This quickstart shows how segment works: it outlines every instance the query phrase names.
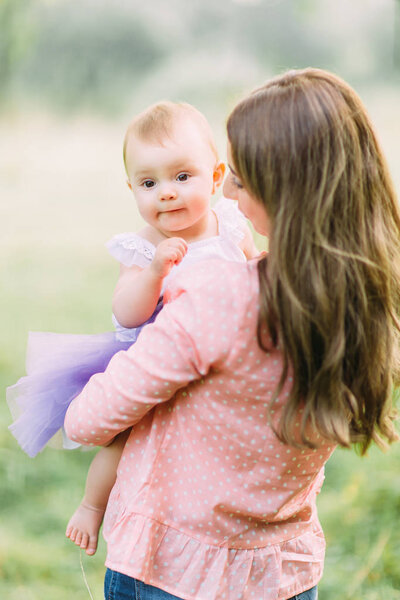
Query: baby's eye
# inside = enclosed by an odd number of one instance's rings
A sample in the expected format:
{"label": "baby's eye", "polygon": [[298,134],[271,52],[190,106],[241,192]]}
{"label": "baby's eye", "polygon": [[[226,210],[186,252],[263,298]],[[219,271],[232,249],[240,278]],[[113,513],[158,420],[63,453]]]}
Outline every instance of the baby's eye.
{"label": "baby's eye", "polygon": [[155,184],[156,183],[152,180],[145,180],[142,185],[147,189],[148,189],[152,188]]}
{"label": "baby's eye", "polygon": [[181,182],[187,181],[189,177],[189,174],[187,173],[179,173],[176,179]]}

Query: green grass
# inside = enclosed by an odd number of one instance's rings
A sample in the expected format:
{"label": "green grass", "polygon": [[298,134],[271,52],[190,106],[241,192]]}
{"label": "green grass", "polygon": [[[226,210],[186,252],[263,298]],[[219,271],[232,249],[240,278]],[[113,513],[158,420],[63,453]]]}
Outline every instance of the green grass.
{"label": "green grass", "polygon": [[[27,457],[18,447],[6,427],[11,419],[3,400],[0,412],[0,515],[0,597],[9,600],[67,600],[73,597],[79,600],[89,598],[81,572],[79,551],[64,535],[67,521],[80,500],[88,466],[93,454],[85,451],[67,452],[46,449],[34,459]],[[8,351],[2,358],[0,368],[0,384],[2,391],[24,373],[23,361],[27,328],[74,332],[90,332],[110,330],[109,294],[116,273],[106,259],[103,270],[95,261],[88,260],[84,269],[78,268],[79,262],[76,252],[67,262],[63,258],[64,250],[44,261],[42,256],[31,254],[24,261],[18,253],[13,262],[14,277],[6,288],[8,297],[1,297],[0,307],[5,315],[4,301],[9,308],[1,334],[3,348],[8,347]],[[102,598],[102,580],[104,572],[105,545],[102,540],[96,556],[90,559],[82,555],[85,572],[95,600]],[[39,283],[48,277],[51,282],[51,290]],[[59,276],[58,262],[63,259],[63,276]],[[27,292],[21,297],[20,288]],[[93,296],[103,299],[93,301]],[[5,345],[6,339],[13,344]]]}
{"label": "green grass", "polygon": [[400,531],[398,524],[400,516],[400,479],[398,475],[400,466],[400,448],[398,444],[385,455],[375,448],[371,449],[368,457],[360,458],[352,452],[337,450],[326,467],[326,479],[318,503],[321,522],[325,531],[328,546],[324,578],[321,584],[321,597],[331,599],[338,598],[337,586],[340,581],[342,585],[342,598],[355,600],[400,598],[400,565],[399,561]]}

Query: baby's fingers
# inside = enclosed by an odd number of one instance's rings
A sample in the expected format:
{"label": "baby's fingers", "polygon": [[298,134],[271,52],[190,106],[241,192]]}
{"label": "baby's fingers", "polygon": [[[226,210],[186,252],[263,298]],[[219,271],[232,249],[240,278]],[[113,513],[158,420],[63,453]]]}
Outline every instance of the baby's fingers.
{"label": "baby's fingers", "polygon": [[169,247],[173,247],[179,250],[183,257],[186,253],[188,248],[188,245],[186,241],[182,238],[174,237],[175,238],[170,238],[169,243]]}
{"label": "baby's fingers", "polygon": [[163,258],[164,263],[166,264],[175,265],[180,263],[183,257],[182,253],[178,249],[174,248],[170,248]]}
{"label": "baby's fingers", "polygon": [[161,272],[164,278],[170,271],[173,265],[177,265],[181,262],[187,251],[187,242],[181,238],[173,238],[169,238],[160,243],[157,248],[153,261],[154,267]]}
{"label": "baby's fingers", "polygon": [[174,264],[178,264],[181,262],[185,255],[187,251],[187,249],[185,248],[176,248],[175,252],[174,253]]}

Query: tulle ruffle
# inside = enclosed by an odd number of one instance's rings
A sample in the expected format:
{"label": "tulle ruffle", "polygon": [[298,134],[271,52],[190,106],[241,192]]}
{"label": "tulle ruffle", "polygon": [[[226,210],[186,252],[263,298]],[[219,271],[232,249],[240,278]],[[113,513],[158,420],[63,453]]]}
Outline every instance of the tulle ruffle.
{"label": "tulle ruffle", "polygon": [[66,411],[70,403],[80,392],[93,374],[104,371],[113,355],[118,351],[128,349],[133,343],[119,341],[114,332],[89,335],[30,332],[28,340],[26,368],[27,375],[7,389],[7,399],[14,422],[9,428],[21,447],[29,456],[34,457],[62,427]]}

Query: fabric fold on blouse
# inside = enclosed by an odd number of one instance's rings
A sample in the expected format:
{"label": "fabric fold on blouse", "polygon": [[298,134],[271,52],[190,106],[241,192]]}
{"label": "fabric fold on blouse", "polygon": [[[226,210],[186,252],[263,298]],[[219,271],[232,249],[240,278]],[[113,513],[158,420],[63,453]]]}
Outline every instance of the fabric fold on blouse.
{"label": "fabric fold on blouse", "polygon": [[[316,585],[322,576],[325,547],[325,541],[319,525],[311,524],[309,530],[287,541],[269,545],[260,548],[240,549],[214,545],[198,539],[169,525],[137,513],[129,513],[120,502],[118,487],[114,487],[112,499],[113,512],[108,511],[103,530],[108,549],[107,568],[124,573],[129,569],[135,578],[187,600],[240,600],[244,599],[265,600],[277,599],[284,600]],[[120,543],[122,537],[129,538],[129,545],[125,547]]]}

